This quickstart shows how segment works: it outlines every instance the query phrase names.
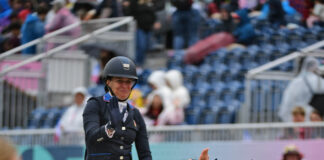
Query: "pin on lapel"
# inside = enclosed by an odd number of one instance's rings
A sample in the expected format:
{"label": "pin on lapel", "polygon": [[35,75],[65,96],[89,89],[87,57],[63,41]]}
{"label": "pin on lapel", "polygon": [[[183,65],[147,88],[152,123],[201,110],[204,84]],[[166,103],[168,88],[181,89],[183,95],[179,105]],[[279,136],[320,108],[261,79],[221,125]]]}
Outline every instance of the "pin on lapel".
{"label": "pin on lapel", "polygon": [[99,142],[103,140],[105,138],[102,137],[98,139],[97,138],[97,142]]}
{"label": "pin on lapel", "polygon": [[137,125],[135,121],[136,120],[133,120],[135,128],[136,126],[137,128]]}

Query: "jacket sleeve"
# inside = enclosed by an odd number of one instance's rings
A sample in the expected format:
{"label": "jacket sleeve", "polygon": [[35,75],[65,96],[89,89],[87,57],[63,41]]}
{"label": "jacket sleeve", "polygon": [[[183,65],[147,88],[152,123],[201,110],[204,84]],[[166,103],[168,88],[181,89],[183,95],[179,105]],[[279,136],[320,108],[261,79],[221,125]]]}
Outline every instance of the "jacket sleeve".
{"label": "jacket sleeve", "polygon": [[45,27],[46,31],[48,32],[52,32],[62,27],[62,24],[61,24],[64,20],[64,15],[60,14],[62,13],[57,13],[54,17],[51,22],[48,23]]}
{"label": "jacket sleeve", "polygon": [[94,99],[90,99],[87,104],[85,109],[83,113],[83,125],[85,133],[86,138],[86,142],[89,144],[93,144],[100,141],[109,139],[105,131],[105,125],[100,126],[100,104]]}
{"label": "jacket sleeve", "polygon": [[45,33],[44,23],[42,22],[36,22],[35,26],[34,31],[35,36],[38,38],[42,37]]}
{"label": "jacket sleeve", "polygon": [[139,124],[139,130],[136,137],[135,142],[136,147],[138,155],[139,160],[152,160],[151,152],[150,149],[149,145],[147,132],[145,123],[141,115],[137,109],[136,108],[135,113],[136,119]]}
{"label": "jacket sleeve", "polygon": [[70,105],[69,107],[64,113],[62,117],[59,122],[59,126],[62,126],[65,130],[67,126],[68,127],[69,127],[68,118],[70,117],[71,107]]}

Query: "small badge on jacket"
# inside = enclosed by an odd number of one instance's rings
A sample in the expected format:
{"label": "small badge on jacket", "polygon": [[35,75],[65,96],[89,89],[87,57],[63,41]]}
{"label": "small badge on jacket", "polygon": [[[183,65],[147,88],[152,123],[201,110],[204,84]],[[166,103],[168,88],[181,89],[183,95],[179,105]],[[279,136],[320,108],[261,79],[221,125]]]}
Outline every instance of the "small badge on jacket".
{"label": "small badge on jacket", "polygon": [[133,120],[134,124],[134,127],[137,128],[137,124],[136,124],[135,120]]}
{"label": "small badge on jacket", "polygon": [[105,139],[102,137],[98,139],[97,138],[97,142],[99,142]]}

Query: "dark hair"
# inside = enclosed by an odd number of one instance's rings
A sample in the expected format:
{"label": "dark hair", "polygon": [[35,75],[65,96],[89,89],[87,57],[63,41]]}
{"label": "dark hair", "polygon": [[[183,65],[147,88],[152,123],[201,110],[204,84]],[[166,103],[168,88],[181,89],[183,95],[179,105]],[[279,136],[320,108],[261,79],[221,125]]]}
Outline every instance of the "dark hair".
{"label": "dark hair", "polygon": [[313,109],[312,114],[317,114],[319,116],[323,119],[323,116],[317,109]]}
{"label": "dark hair", "polygon": [[39,6],[37,9],[37,11],[36,11],[38,15],[45,14],[47,14],[48,10],[47,7],[43,6]]}
{"label": "dark hair", "polygon": [[224,4],[224,0],[213,0],[213,3],[217,5],[216,6],[219,10],[222,4],[223,2]]}
{"label": "dark hair", "polygon": [[11,31],[16,29],[20,30],[21,26],[21,23],[17,21],[14,22],[13,22],[8,26],[8,30]]}
{"label": "dark hair", "polygon": [[12,11],[12,12],[9,17],[10,21],[11,20],[15,18],[18,18],[18,12],[16,11]]}

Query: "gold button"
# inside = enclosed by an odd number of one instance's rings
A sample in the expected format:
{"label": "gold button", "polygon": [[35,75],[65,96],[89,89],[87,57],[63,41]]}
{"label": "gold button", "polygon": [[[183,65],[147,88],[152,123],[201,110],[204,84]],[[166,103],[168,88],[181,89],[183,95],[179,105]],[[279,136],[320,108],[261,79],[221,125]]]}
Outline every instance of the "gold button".
{"label": "gold button", "polygon": [[126,126],[125,128],[123,125],[122,130],[126,130]]}
{"label": "gold button", "polygon": [[123,150],[125,148],[122,146],[120,146],[120,149]]}
{"label": "gold button", "polygon": [[120,156],[120,160],[123,160],[125,158],[122,156]]}

